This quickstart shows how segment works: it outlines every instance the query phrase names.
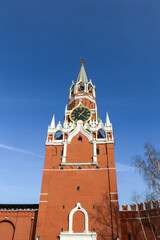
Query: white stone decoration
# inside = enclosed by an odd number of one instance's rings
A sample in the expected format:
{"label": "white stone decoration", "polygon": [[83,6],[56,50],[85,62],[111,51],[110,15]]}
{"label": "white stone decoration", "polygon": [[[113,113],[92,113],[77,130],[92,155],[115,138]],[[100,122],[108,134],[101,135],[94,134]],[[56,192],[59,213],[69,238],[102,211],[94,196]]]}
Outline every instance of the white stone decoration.
{"label": "white stone decoration", "polygon": [[[113,127],[109,119],[108,112],[106,115],[106,121],[105,126],[102,121],[101,119],[100,121],[90,120],[90,121],[85,123],[84,124],[82,120],[77,121],[77,123],[71,122],[70,123],[66,120],[64,120],[63,126],[63,128],[61,123],[59,122],[55,128],[55,115],[53,115],[53,118],[51,124],[48,128],[47,138],[46,143],[46,145],[63,145],[63,153],[61,165],[75,165],[74,163],[66,163],[67,153],[67,148],[68,144],[70,144],[73,138],[74,137],[79,133],[87,137],[90,144],[93,144],[93,161],[91,162],[85,163],[85,165],[90,165],[94,164],[94,165],[98,164],[97,159],[97,144],[112,143],[114,143],[113,131]],[[98,138],[98,131],[101,131],[100,130],[104,131],[105,135],[104,138]],[[59,130],[63,135],[62,139],[56,139],[56,134]],[[84,165],[83,161],[82,163],[76,163],[76,165],[80,165]],[[64,135],[66,134],[68,138],[64,140]],[[78,105],[82,105],[82,103],[80,100]],[[97,136],[93,138],[93,133]],[[97,108],[96,106],[96,110],[97,112]],[[67,107],[66,110],[67,112]]]}
{"label": "white stone decoration", "polygon": [[[82,207],[80,203],[77,203],[76,207],[73,209],[71,211],[69,215],[69,227],[68,231],[64,232],[62,231],[59,236],[60,236],[60,240],[95,240],[97,239],[97,235],[96,232],[89,232],[88,229],[88,224],[89,218],[88,220],[88,215],[87,211],[83,208]],[[85,228],[83,233],[74,233],[73,230],[73,216],[76,211],[80,211],[84,214],[85,222]]]}

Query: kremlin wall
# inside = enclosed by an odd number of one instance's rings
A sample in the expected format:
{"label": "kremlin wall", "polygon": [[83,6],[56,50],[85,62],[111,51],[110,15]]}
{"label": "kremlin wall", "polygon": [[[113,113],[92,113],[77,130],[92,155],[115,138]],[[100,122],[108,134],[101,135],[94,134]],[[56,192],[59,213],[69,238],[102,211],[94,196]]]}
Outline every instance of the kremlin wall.
{"label": "kremlin wall", "polygon": [[[158,202],[147,203],[143,203],[131,205],[128,207],[127,205],[123,206],[119,213],[120,213],[120,218],[121,232],[122,236],[118,239],[127,240],[131,239],[136,240],[151,240],[160,239],[160,210]],[[36,225],[37,221],[38,209],[38,204],[31,205],[17,204],[0,204],[0,240],[22,240],[20,239],[28,240],[36,240],[35,233]]]}

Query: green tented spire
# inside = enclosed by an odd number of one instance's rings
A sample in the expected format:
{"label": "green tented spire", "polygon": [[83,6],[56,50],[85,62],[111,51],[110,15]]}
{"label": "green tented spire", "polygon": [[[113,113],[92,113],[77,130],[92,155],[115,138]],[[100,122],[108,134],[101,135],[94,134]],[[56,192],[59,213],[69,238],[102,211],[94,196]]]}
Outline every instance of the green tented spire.
{"label": "green tented spire", "polygon": [[81,59],[82,64],[81,67],[80,72],[77,79],[77,84],[80,80],[83,81],[84,83],[88,83],[88,81],[87,76],[85,71],[84,66],[85,63],[83,59]]}

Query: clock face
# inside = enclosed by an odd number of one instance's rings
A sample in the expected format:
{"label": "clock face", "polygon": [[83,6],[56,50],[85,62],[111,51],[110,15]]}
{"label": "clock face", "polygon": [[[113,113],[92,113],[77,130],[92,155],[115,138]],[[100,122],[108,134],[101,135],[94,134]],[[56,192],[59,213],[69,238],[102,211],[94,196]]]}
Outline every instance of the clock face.
{"label": "clock face", "polygon": [[92,115],[92,113],[90,109],[86,107],[82,106],[78,106],[80,107],[76,107],[71,111],[70,116],[71,121],[76,122],[79,120],[83,120],[81,121],[86,122],[90,120]]}

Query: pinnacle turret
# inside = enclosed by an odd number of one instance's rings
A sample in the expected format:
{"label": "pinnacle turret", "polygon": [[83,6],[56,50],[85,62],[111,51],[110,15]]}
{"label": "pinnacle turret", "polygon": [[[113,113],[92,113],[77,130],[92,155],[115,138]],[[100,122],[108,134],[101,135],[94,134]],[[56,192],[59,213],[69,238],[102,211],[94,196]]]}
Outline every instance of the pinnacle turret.
{"label": "pinnacle turret", "polygon": [[106,127],[111,126],[110,120],[109,117],[108,112],[106,112],[106,121],[105,126],[108,126]]}
{"label": "pinnacle turret", "polygon": [[55,114],[54,112],[53,116],[50,127],[53,128],[55,128]]}

